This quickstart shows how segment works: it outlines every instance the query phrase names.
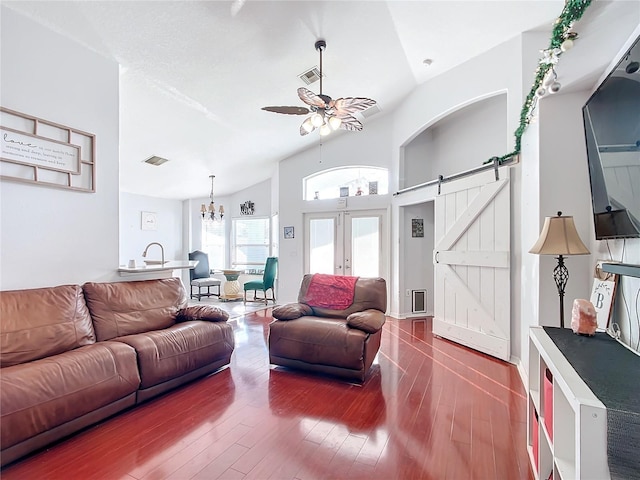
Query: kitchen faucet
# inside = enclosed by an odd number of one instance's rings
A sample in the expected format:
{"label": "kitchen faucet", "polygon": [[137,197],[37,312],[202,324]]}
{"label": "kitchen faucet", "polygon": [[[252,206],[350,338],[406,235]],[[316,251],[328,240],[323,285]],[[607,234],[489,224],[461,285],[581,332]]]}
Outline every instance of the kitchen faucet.
{"label": "kitchen faucet", "polygon": [[160,243],[156,242],[152,242],[146,246],[143,253],[142,252],[142,257],[146,258],[148,248],[152,245],[154,245],[154,244],[159,246],[161,250],[161,265],[164,265],[165,261],[164,253],[164,249],[162,245]]}

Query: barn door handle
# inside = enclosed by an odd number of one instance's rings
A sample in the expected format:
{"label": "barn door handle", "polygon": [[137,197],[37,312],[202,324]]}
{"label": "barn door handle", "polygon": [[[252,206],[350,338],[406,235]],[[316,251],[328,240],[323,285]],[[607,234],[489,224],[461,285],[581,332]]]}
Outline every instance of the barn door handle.
{"label": "barn door handle", "polygon": [[438,257],[439,253],[439,251],[435,251],[434,249],[433,258],[433,263],[435,264],[439,263]]}

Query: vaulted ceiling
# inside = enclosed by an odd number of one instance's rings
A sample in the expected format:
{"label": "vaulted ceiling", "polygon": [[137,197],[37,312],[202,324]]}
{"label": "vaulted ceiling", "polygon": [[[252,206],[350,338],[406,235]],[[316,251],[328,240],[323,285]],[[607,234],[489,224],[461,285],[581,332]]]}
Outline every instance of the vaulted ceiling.
{"label": "vaulted ceiling", "polygon": [[[515,1],[234,1],[118,1],[2,2],[7,6],[120,63],[120,187],[125,192],[179,199],[208,196],[210,174],[216,174],[216,195],[228,194],[269,178],[279,160],[319,143],[318,131],[301,138],[298,131],[304,116],[281,115],[260,110],[267,105],[303,106],[295,91],[304,84],[298,75],[319,64],[314,42],[322,37],[328,43],[323,57],[323,92],[336,97],[363,96],[377,100],[380,112],[363,119],[364,125],[388,113],[418,85],[527,30],[542,28],[547,31],[564,6],[563,0]],[[150,166],[142,161],[155,154],[171,161],[159,167]],[[317,93],[318,82],[306,87]],[[330,135],[358,135],[341,131]],[[431,66],[425,66],[424,59],[432,59]]]}

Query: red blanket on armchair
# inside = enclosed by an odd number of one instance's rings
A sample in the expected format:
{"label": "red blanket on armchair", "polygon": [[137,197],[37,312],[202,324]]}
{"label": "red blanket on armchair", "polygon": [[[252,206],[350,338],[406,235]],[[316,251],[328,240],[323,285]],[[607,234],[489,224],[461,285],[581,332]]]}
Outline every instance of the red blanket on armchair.
{"label": "red blanket on armchair", "polygon": [[355,285],[358,277],[348,276],[339,276],[324,274],[314,274],[307,290],[305,297],[305,303],[313,307],[327,308],[334,310],[343,310],[349,307],[353,302],[355,290]]}

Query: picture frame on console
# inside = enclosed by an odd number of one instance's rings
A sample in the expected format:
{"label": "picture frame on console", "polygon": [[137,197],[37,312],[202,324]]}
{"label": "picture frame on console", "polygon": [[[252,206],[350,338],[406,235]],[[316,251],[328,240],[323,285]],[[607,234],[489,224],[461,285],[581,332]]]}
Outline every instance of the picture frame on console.
{"label": "picture frame on console", "polygon": [[612,314],[618,283],[618,275],[613,273],[606,272],[602,270],[602,265],[607,260],[599,260],[595,266],[593,283],[591,292],[590,301],[593,305],[596,311],[597,317],[597,326],[598,330],[605,331],[608,329]]}

